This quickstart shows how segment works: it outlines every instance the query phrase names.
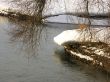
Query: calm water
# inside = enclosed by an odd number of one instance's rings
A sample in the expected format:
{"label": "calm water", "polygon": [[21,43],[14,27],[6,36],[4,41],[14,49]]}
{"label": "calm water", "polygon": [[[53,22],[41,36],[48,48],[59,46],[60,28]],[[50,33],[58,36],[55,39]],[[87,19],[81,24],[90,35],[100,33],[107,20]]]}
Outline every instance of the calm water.
{"label": "calm water", "polygon": [[110,82],[110,77],[105,73],[103,73],[99,71],[95,71],[89,67],[80,65],[75,62],[73,63],[69,62],[68,58],[65,58],[65,54],[62,47],[59,46],[53,42],[53,37],[54,37],[63,31],[68,29],[72,29],[73,28],[71,25],[49,24],[45,25],[47,26],[40,27],[32,26],[32,24],[27,22],[23,22],[14,20],[10,20],[6,18],[0,17],[0,82]]}

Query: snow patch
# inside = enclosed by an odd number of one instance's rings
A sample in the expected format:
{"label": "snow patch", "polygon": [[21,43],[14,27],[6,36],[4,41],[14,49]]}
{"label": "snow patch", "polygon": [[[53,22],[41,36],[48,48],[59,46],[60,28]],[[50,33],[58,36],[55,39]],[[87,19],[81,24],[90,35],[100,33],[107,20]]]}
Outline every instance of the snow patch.
{"label": "snow patch", "polygon": [[110,34],[110,29],[108,28],[91,28],[90,31],[86,30],[75,29],[73,30],[68,30],[64,31],[60,34],[55,37],[54,38],[54,42],[58,44],[59,45],[61,45],[66,42],[70,41],[81,42],[85,42],[89,41],[94,42],[103,42],[109,44],[110,44],[110,36],[109,32]]}
{"label": "snow patch", "polygon": [[93,61],[93,58],[90,57],[86,55],[82,55],[82,54],[71,51],[70,52],[70,53],[75,55],[83,59],[84,59],[88,60]]}

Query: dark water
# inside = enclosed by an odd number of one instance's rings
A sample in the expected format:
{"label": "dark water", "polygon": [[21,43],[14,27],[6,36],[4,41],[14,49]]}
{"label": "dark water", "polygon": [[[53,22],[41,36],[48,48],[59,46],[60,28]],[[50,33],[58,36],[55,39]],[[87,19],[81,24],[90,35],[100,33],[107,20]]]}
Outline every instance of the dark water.
{"label": "dark water", "polygon": [[48,24],[42,27],[43,26],[37,27],[32,25],[31,23],[18,21],[14,20],[10,20],[6,18],[0,17],[0,82],[110,82],[110,78],[107,73],[103,73],[99,71],[96,71],[92,69],[89,69],[92,67],[88,67],[80,65],[75,62],[71,63],[68,58],[65,58],[65,54],[62,47],[59,46],[53,42],[53,37],[54,37],[63,31],[69,29],[73,29],[73,25]]}

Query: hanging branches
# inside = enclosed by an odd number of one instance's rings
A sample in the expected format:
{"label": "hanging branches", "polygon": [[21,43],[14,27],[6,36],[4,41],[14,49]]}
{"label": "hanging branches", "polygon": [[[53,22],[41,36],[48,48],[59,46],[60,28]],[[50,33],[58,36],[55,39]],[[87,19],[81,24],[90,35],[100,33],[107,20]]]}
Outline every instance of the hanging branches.
{"label": "hanging branches", "polygon": [[20,13],[31,15],[33,17],[33,21],[37,21],[39,23],[43,22],[42,21],[42,15],[45,8],[45,5],[47,0],[12,0],[12,2],[11,0],[12,6],[14,2],[14,6],[18,7],[20,11]]}
{"label": "hanging branches", "polygon": [[[60,15],[65,15],[76,16],[74,15],[79,16],[85,18],[84,21],[87,23],[89,24],[87,25],[91,25],[91,21],[90,18],[92,17],[96,18],[94,17],[98,17],[98,18],[102,16],[104,17],[108,17],[106,15],[107,8],[108,10],[110,6],[109,5],[109,0],[107,3],[107,0],[76,0],[72,1],[72,3],[70,4],[73,8],[70,9],[75,9],[70,11],[72,12],[68,12],[68,11],[70,8],[68,8],[68,2],[66,0],[55,0],[55,1],[49,0],[11,0],[11,3],[17,6],[21,11],[21,13],[25,13],[29,15],[33,16],[33,20],[38,22],[41,23],[47,18]],[[55,12],[53,11],[55,10],[51,11],[53,10],[51,8],[50,11],[48,11],[50,7],[50,5],[56,7],[56,6],[50,4],[53,3],[57,3],[55,2],[57,1],[58,4],[64,1],[65,2],[64,6],[65,12],[50,14],[52,13],[49,13],[45,15],[47,9],[47,12]],[[73,6],[71,5],[75,5],[75,7]],[[76,10],[75,11],[75,12],[72,11]],[[80,19],[79,22],[80,24]],[[70,18],[71,20],[71,17]]]}

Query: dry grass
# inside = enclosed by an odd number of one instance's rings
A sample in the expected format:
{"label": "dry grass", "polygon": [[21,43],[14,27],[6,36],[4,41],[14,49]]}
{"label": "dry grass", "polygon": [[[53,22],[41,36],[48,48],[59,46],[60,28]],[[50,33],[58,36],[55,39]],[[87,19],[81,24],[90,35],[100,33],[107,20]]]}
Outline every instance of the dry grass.
{"label": "dry grass", "polygon": [[79,24],[79,29],[84,30],[82,29],[87,29],[88,27],[88,25],[86,24]]}

